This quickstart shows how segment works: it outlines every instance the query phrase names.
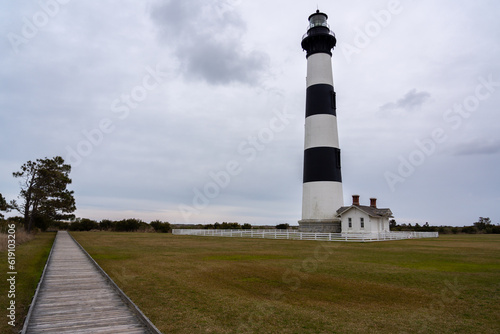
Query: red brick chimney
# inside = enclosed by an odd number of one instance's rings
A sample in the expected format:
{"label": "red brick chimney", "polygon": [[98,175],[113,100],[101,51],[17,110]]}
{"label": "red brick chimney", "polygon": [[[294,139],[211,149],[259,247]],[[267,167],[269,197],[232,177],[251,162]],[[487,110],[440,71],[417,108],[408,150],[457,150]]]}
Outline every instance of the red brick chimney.
{"label": "red brick chimney", "polygon": [[375,208],[377,208],[376,201],[378,200],[375,198],[370,198],[370,207]]}
{"label": "red brick chimney", "polygon": [[359,205],[357,206],[361,205],[359,203],[359,197],[361,196],[357,195],[352,195],[353,202],[352,205]]}

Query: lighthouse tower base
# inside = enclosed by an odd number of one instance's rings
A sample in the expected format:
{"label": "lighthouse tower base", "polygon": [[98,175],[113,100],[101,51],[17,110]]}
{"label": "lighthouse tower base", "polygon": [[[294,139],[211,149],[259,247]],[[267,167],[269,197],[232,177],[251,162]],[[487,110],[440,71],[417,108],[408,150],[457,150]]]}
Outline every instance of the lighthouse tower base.
{"label": "lighthouse tower base", "polygon": [[307,219],[299,221],[299,231],[302,232],[329,233],[341,233],[341,218],[335,218],[333,219]]}

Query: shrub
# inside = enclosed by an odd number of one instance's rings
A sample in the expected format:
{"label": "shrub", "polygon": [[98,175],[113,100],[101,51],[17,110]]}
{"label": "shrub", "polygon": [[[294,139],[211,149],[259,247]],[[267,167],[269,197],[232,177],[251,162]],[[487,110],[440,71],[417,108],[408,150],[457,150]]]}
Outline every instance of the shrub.
{"label": "shrub", "polygon": [[172,229],[170,223],[166,222],[162,222],[158,220],[150,222],[152,223],[149,224],[154,228],[155,232],[162,233],[170,233]]}
{"label": "shrub", "polygon": [[43,232],[45,232],[51,224],[52,222],[50,219],[44,216],[36,216],[34,219],[34,225],[35,227],[40,229]]}
{"label": "shrub", "polygon": [[129,232],[136,231],[140,228],[142,221],[138,219],[126,219],[119,221],[115,222],[115,231],[120,232]]}
{"label": "shrub", "polygon": [[69,225],[69,230],[72,231],[88,231],[99,228],[99,226],[97,222],[93,220],[85,218],[77,218],[74,222]]}
{"label": "shrub", "polygon": [[241,225],[239,223],[235,222],[230,223],[226,222],[223,222],[220,226],[221,229],[241,229]]}
{"label": "shrub", "polygon": [[477,228],[474,226],[467,226],[463,227],[461,231],[462,233],[473,234],[477,233]]}
{"label": "shrub", "polygon": [[102,230],[108,231],[109,230],[113,230],[115,226],[115,222],[110,220],[104,219],[106,220],[102,220],[99,224],[99,229]]}
{"label": "shrub", "polygon": [[50,224],[49,228],[53,230],[68,230],[70,225],[69,223],[60,221],[54,221]]}

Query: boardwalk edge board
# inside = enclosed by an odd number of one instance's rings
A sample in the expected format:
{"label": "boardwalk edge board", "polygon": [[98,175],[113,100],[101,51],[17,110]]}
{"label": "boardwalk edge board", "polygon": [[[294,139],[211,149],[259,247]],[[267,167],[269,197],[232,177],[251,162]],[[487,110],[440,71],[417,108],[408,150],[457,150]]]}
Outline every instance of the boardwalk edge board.
{"label": "boardwalk edge board", "polygon": [[137,316],[142,323],[154,334],[163,334],[156,327],[149,319],[138,307],[118,286],[111,278],[98,264],[90,255],[74,238],[69,232],[68,234],[83,252],[90,260],[93,264],[105,278],[110,284],[112,288],[116,290],[120,297]]}
{"label": "boardwalk edge board", "polygon": [[44,280],[49,263],[52,257],[53,250],[56,243],[57,234],[56,234],[48,257],[45,264],[44,268],[33,297],[30,305],[29,308],[27,316],[25,317],[23,327],[20,333],[22,334],[26,334],[31,316],[35,307],[37,300],[40,288],[41,287]]}

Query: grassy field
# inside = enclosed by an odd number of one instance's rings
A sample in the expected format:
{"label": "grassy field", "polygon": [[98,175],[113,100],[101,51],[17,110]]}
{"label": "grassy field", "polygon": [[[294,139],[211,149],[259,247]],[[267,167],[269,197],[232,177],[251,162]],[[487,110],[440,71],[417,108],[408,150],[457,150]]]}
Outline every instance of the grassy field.
{"label": "grassy field", "polygon": [[7,317],[8,312],[7,308],[11,299],[7,297],[10,289],[7,281],[9,269],[7,261],[8,255],[6,251],[0,252],[1,266],[2,270],[0,282],[0,300],[1,310],[0,333],[18,333],[22,328],[24,319],[27,314],[30,304],[47,259],[56,233],[41,233],[36,235],[34,239],[16,247],[16,290],[15,295],[16,309],[16,318],[15,322],[16,326],[14,328],[8,324],[9,319]]}
{"label": "grassy field", "polygon": [[446,235],[439,238],[373,243],[347,243],[179,236],[165,234],[80,232],[72,234],[163,333],[500,333],[500,235]]}

